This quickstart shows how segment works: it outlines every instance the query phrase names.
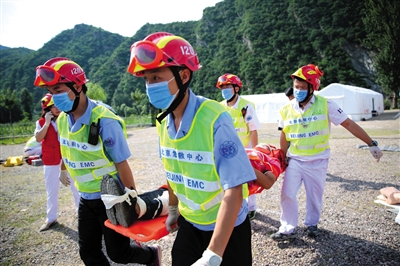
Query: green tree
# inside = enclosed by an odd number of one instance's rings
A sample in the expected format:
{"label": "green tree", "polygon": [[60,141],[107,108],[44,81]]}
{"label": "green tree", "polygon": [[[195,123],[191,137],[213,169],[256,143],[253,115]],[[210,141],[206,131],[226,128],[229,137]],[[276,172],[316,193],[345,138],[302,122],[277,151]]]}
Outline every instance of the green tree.
{"label": "green tree", "polygon": [[133,100],[133,107],[136,112],[137,116],[138,114],[140,119],[140,124],[143,125],[142,117],[144,109],[142,103],[142,102],[146,96],[144,93],[143,93],[138,89],[135,90],[135,91],[131,93],[131,97]]}
{"label": "green tree", "polygon": [[365,16],[363,19],[367,32],[367,37],[364,42],[367,47],[375,51],[373,58],[375,62],[376,71],[377,71],[378,82],[382,85],[384,92],[391,94],[392,102],[392,107],[397,110],[398,106],[398,101],[400,82],[400,13],[400,1],[384,0],[366,0],[365,5]]}
{"label": "green tree", "polygon": [[18,96],[19,101],[19,105],[23,114],[23,120],[26,121],[31,121],[32,119],[34,102],[33,104],[33,97],[32,95],[27,88],[23,88],[19,93],[19,98]]}
{"label": "green tree", "polygon": [[7,115],[8,113],[8,121],[10,124],[12,135],[12,140],[14,143],[14,137],[13,120],[14,112],[18,102],[17,95],[15,89],[13,92],[9,87],[4,93],[0,93],[0,106],[1,106],[3,110],[8,110]]}
{"label": "green tree", "polygon": [[107,98],[107,96],[104,90],[100,85],[92,83],[88,82],[90,83],[87,83],[87,89],[88,87],[87,95],[90,99],[97,100],[104,102],[106,102]]}

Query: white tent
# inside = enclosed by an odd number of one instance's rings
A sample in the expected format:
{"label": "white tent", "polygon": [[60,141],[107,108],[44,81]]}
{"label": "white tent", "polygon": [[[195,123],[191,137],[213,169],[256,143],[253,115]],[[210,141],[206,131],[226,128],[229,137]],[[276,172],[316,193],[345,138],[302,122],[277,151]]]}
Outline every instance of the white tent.
{"label": "white tent", "polygon": [[271,94],[267,94],[245,95],[240,95],[245,99],[254,103],[256,109],[256,113],[260,123],[277,123],[280,118],[279,112],[279,108],[285,104],[289,101],[287,97],[284,93],[273,93]]}
{"label": "white tent", "polygon": [[[320,91],[315,93],[319,95],[332,100],[340,106],[348,116],[348,117],[354,121],[366,120],[370,118],[374,115],[380,114],[384,112],[383,95],[379,93],[369,89],[336,83],[332,83]],[[255,105],[258,118],[261,123],[277,123],[280,117],[278,109],[289,101],[284,93],[274,93],[271,94],[242,95],[242,97],[254,103]]]}
{"label": "white tent", "polygon": [[319,95],[332,100],[339,105],[340,108],[347,114],[349,118],[356,122],[359,121],[368,119],[375,115],[383,113],[384,111],[383,95],[382,94],[369,89],[336,83],[332,83],[317,93]]}

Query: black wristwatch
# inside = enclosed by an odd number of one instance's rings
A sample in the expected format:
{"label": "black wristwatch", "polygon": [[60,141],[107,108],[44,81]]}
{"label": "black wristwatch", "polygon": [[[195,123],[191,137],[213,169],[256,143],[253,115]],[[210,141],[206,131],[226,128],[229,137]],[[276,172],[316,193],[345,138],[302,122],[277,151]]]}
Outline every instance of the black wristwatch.
{"label": "black wristwatch", "polygon": [[378,146],[378,142],[376,140],[372,140],[372,142],[368,145],[369,147]]}

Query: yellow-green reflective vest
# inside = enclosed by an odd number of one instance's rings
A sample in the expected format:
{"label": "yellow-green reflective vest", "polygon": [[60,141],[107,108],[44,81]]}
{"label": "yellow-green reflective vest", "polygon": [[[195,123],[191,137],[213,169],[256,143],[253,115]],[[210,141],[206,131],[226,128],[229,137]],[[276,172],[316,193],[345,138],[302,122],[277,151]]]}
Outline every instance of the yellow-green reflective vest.
{"label": "yellow-green reflective vest", "polygon": [[[186,219],[194,223],[205,225],[215,223],[217,215],[224,192],[220,182],[220,178],[216,170],[213,152],[214,145],[213,136],[214,124],[225,108],[215,101],[207,100],[200,105],[200,106],[194,117],[190,130],[183,138],[177,139],[171,139],[168,134],[165,120],[160,124],[157,123],[157,129],[160,139],[160,151],[166,174],[169,185],[173,190],[179,201],[179,210],[181,215]],[[248,191],[247,187],[242,190]]]}
{"label": "yellow-green reflective vest", "polygon": [[289,149],[290,153],[302,156],[310,156],[315,155],[329,148],[329,137],[330,133],[328,115],[328,110],[327,99],[319,96],[315,95],[315,101],[309,109],[302,115],[293,109],[291,102],[283,106],[280,111],[284,124],[284,131],[286,138],[290,143]]}
{"label": "yellow-green reflective vest", "polygon": [[250,142],[250,133],[249,128],[246,122],[242,113],[242,109],[251,104],[255,109],[255,104],[242,98],[239,98],[238,108],[233,108],[228,106],[226,100],[220,102],[226,109],[231,116],[236,131],[244,147],[247,147]]}
{"label": "yellow-green reflective vest", "polygon": [[103,106],[96,106],[92,111],[89,125],[84,125],[76,132],[70,132],[68,127],[67,116],[64,112],[61,113],[57,120],[58,129],[60,137],[61,153],[63,161],[68,171],[75,182],[75,185],[79,191],[89,193],[100,192],[100,185],[102,177],[106,174],[114,175],[118,172],[114,163],[108,159],[104,152],[102,139],[99,135],[97,145],[92,145],[88,143],[89,131],[92,122],[98,123],[98,119],[107,118],[114,119],[120,122],[123,128],[123,132],[127,137],[125,124],[122,119]]}

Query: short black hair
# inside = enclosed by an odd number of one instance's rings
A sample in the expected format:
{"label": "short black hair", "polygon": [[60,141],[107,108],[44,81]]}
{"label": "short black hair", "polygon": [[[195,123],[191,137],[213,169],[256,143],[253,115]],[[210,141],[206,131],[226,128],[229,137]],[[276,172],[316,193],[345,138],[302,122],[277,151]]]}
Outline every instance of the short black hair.
{"label": "short black hair", "polygon": [[285,94],[288,98],[289,97],[293,95],[293,88],[291,87],[290,87],[285,90]]}
{"label": "short black hair", "polygon": [[[73,85],[77,83],[71,82],[68,83],[65,83],[67,87],[68,87],[75,92],[76,92],[73,86]],[[84,94],[86,94],[88,89],[86,85],[87,84],[82,84],[82,90]]]}

